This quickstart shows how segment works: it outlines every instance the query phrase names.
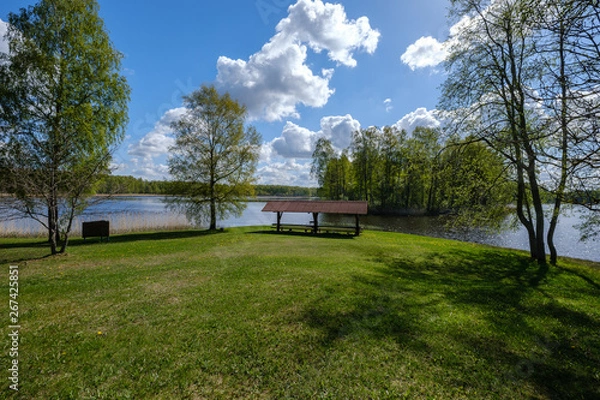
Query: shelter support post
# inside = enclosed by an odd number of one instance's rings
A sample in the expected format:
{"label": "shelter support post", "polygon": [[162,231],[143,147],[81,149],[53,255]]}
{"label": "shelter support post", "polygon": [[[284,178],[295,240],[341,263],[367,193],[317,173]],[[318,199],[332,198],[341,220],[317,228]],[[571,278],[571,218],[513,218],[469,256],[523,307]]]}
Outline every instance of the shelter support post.
{"label": "shelter support post", "polygon": [[318,217],[319,213],[318,212],[314,212],[312,213],[313,217],[313,223],[314,225],[313,230],[314,234],[317,234],[318,232]]}
{"label": "shelter support post", "polygon": [[358,236],[360,235],[360,223],[359,216],[357,213],[355,216],[355,235]]}
{"label": "shelter support post", "polygon": [[283,212],[277,212],[277,224],[276,231],[279,232],[280,232],[281,228],[281,220]]}

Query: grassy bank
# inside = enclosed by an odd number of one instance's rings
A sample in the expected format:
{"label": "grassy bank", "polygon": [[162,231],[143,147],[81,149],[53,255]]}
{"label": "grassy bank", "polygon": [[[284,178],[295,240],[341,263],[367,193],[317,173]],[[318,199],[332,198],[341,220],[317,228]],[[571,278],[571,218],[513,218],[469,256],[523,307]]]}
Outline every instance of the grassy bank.
{"label": "grassy bank", "polygon": [[[215,234],[191,231],[113,236],[109,244],[74,240],[66,256],[46,257],[48,250],[36,239],[0,239],[2,314],[8,321],[8,265],[19,265],[20,344],[18,357],[21,399],[228,399],[237,398],[268,399],[503,398],[573,399],[600,398],[600,272],[598,264],[561,259],[559,266],[544,270],[530,263],[524,253],[463,243],[391,233],[368,231],[358,238],[271,234],[259,228],[238,228]],[[1,369],[8,376],[8,322],[2,325]],[[7,378],[3,377],[1,392],[10,394]]]}

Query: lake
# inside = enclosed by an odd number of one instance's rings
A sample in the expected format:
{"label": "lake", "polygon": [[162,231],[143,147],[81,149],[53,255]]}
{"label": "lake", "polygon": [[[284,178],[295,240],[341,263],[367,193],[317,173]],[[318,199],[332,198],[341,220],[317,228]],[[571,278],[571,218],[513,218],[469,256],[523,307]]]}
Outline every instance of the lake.
{"label": "lake", "polygon": [[[127,196],[105,200],[93,205],[75,222],[73,235],[79,235],[81,231],[81,222],[107,218],[111,224],[111,231],[124,233],[147,230],[166,229],[181,229],[191,227],[185,217],[166,209],[161,196]],[[528,250],[527,234],[523,228],[511,229],[492,234],[480,231],[462,232],[449,232],[440,218],[431,217],[365,216],[361,220],[361,225],[365,228],[453,239],[523,250]],[[598,243],[593,241],[583,242],[579,241],[580,234],[575,226],[580,223],[580,210],[572,208],[561,217],[555,236],[559,255],[591,260],[600,262],[600,253]],[[220,227],[270,225],[277,219],[274,214],[261,212],[265,202],[249,202],[242,216],[229,218],[218,223]],[[35,234],[44,235],[41,225],[34,221],[21,219],[0,222],[0,234],[5,236],[10,234],[29,235]],[[288,223],[307,224],[312,219],[310,214],[284,214],[282,221]],[[320,215],[322,222],[340,223],[339,216]]]}

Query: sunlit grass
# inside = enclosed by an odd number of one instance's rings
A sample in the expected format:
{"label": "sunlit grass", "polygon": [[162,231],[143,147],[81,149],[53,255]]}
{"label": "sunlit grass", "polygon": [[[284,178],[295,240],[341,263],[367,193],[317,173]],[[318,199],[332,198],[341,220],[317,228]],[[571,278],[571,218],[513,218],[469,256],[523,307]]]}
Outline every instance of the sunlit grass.
{"label": "sunlit grass", "polygon": [[[0,262],[4,271],[0,293],[8,293],[7,264],[19,264],[22,337],[20,356],[21,399],[230,399],[234,398],[297,399],[331,398],[364,399],[489,398],[514,399],[600,398],[600,274],[598,264],[561,259],[559,266],[545,269],[530,263],[524,253],[464,243],[398,234],[367,231],[357,239],[343,236],[277,235],[258,228],[238,228],[215,234],[193,231],[116,235],[108,242],[74,240],[67,256],[50,257],[42,239],[0,239]],[[1,352],[0,363],[8,365],[7,351]],[[1,314],[8,315],[7,301],[2,302]]]}

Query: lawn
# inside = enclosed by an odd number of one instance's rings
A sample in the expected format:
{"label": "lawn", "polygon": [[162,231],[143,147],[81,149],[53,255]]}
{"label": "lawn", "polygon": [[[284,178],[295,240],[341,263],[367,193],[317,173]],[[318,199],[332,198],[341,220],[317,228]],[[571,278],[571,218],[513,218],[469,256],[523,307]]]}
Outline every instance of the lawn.
{"label": "lawn", "polygon": [[[66,256],[46,257],[48,250],[39,239],[0,239],[2,338],[2,393],[8,397],[34,399],[445,399],[524,399],[600,399],[600,264],[562,259],[557,267],[541,268],[529,262],[526,253],[444,240],[391,233],[367,231],[359,237],[272,234],[264,228],[237,228],[214,234],[197,231],[119,235],[108,242],[74,240]],[[9,349],[9,265],[19,266],[19,395],[8,388]]]}

